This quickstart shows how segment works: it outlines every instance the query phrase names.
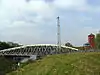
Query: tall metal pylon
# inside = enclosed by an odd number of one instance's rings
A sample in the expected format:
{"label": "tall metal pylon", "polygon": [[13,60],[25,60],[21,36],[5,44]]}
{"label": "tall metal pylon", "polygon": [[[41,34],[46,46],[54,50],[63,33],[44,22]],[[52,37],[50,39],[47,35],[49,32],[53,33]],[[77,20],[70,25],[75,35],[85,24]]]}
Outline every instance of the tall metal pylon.
{"label": "tall metal pylon", "polygon": [[61,49],[61,40],[60,27],[60,20],[58,15],[57,20],[57,39],[58,51]]}

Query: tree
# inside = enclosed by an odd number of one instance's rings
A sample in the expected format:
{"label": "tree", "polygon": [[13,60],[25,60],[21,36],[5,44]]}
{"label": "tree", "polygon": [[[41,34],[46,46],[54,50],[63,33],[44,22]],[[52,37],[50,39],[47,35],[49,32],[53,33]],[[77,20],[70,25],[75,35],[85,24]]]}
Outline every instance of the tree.
{"label": "tree", "polygon": [[17,47],[22,45],[17,44],[19,43],[7,42],[7,45],[8,43],[10,47]]}
{"label": "tree", "polygon": [[96,34],[95,42],[96,44],[96,48],[99,49],[100,49],[100,33]]}
{"label": "tree", "polygon": [[66,45],[64,46],[72,47],[74,46],[70,43],[68,42],[64,44]]}
{"label": "tree", "polygon": [[11,42],[1,42],[0,40],[0,50],[7,49],[7,48],[11,48],[21,46],[19,44]]}
{"label": "tree", "polygon": [[[5,74],[13,70],[12,67],[15,63],[15,62],[10,59],[5,58],[4,56],[0,56],[0,75],[7,75]],[[8,42],[1,42],[0,40],[0,50],[7,49],[7,48],[11,48],[20,46],[22,45],[16,44],[18,43]]]}

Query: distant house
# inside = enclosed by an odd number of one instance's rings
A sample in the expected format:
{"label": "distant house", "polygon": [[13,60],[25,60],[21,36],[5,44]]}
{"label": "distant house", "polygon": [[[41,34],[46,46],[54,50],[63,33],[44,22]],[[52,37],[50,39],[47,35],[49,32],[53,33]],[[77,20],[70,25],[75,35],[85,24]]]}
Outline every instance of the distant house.
{"label": "distant house", "polygon": [[86,49],[84,50],[91,49],[91,45],[89,43],[85,43],[84,45],[83,43],[83,47]]}
{"label": "distant house", "polygon": [[84,46],[90,46],[90,44],[89,43],[85,43],[85,44],[82,45]]}
{"label": "distant house", "polygon": [[88,41],[91,47],[91,48],[95,48],[95,35],[91,33],[92,34],[88,35]]}

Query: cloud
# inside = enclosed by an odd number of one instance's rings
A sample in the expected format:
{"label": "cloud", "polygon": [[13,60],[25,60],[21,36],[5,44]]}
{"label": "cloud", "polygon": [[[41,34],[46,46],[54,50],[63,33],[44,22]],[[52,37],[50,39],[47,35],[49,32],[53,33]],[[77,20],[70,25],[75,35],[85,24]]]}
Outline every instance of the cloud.
{"label": "cloud", "polygon": [[57,7],[61,8],[65,8],[65,9],[69,8],[78,7],[82,7],[87,5],[86,0],[55,0],[54,3]]}
{"label": "cloud", "polygon": [[[27,44],[44,43],[55,43],[57,42],[56,37],[57,39],[57,31],[56,18],[59,14],[60,18],[61,29],[62,39],[62,43],[69,41],[76,45],[79,45],[85,42],[88,34],[92,32],[96,33],[98,29],[99,22],[98,18],[99,14],[96,14],[100,12],[99,6],[97,7],[92,6],[87,3],[87,0],[31,0],[28,2],[27,2],[24,0],[2,0],[0,6],[0,30],[1,38],[0,40],[9,41],[13,41],[18,42],[23,44]],[[97,24],[95,28],[93,28],[95,23],[96,24]]]}

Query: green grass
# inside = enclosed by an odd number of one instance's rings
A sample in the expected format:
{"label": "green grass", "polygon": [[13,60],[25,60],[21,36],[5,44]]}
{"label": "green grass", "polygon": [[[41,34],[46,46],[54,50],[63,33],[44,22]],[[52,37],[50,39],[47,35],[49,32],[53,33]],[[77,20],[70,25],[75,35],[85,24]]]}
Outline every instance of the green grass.
{"label": "green grass", "polygon": [[68,54],[58,55],[48,56],[41,60],[39,60],[33,63],[31,63],[18,70],[8,74],[6,75],[100,75],[100,53],[76,53],[74,54]]}

